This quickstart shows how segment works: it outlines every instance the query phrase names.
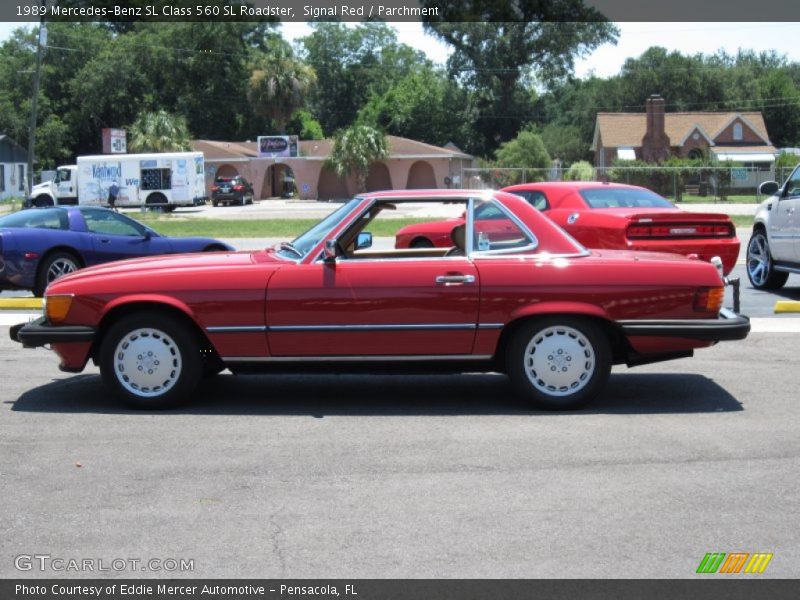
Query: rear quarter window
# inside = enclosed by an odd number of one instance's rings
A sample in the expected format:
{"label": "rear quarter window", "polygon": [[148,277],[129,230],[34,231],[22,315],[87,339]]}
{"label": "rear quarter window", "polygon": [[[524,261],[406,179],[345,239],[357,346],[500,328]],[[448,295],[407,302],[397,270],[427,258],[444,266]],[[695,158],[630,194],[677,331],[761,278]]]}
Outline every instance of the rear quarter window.
{"label": "rear quarter window", "polygon": [[514,194],[523,198],[532,206],[538,210],[543,211],[548,210],[550,207],[547,197],[542,191],[534,191],[522,190],[513,192]]}

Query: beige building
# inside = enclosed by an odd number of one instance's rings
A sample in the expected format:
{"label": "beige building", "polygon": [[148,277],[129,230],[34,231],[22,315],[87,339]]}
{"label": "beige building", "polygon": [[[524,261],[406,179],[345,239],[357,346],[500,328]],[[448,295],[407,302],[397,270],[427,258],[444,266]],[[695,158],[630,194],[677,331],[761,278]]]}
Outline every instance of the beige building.
{"label": "beige building", "polygon": [[[332,147],[332,140],[299,141],[299,157],[259,158],[256,142],[226,142],[195,139],[191,144],[192,150],[204,152],[208,188],[215,177],[241,175],[253,184],[256,198],[262,199],[282,196],[286,180],[293,181],[300,199],[345,199],[357,194],[355,178],[351,176],[343,180],[324,166]],[[461,186],[463,170],[474,166],[474,158],[451,145],[443,148],[396,136],[388,136],[389,157],[372,165],[367,180],[367,190],[444,188]]]}

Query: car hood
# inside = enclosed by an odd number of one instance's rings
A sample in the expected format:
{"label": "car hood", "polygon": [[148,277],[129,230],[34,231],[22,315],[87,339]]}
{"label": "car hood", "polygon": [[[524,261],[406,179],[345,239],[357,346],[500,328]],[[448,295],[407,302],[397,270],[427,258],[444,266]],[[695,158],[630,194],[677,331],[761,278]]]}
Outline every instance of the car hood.
{"label": "car hood", "polygon": [[216,269],[230,269],[239,266],[247,266],[262,262],[285,262],[275,258],[273,253],[261,250],[250,252],[205,252],[190,254],[165,255],[112,262],[83,269],[60,278],[51,285],[54,291],[66,284],[67,285],[91,278],[97,278],[105,276],[133,276],[156,272],[160,273],[193,270]]}

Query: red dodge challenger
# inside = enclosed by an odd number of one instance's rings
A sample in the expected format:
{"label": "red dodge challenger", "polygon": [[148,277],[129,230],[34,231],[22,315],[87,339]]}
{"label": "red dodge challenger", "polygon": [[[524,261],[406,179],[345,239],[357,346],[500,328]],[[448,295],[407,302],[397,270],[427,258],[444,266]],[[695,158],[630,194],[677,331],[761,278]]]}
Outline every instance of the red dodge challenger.
{"label": "red dodge challenger", "polygon": [[[52,282],[46,292],[43,318],[11,328],[11,338],[27,347],[50,345],[65,372],[81,372],[90,359],[99,366],[105,385],[136,407],[159,408],[187,401],[203,377],[214,376],[226,368],[236,375],[266,370],[310,370],[491,371],[507,373],[521,395],[540,407],[559,410],[577,407],[600,393],[614,364],[636,365],[690,356],[696,349],[747,337],[749,319],[723,308],[724,284],[720,271],[709,263],[679,255],[622,250],[587,250],[521,197],[506,193],[459,190],[412,191],[369,193],[349,201],[292,242],[253,252],[210,253],[130,260],[85,269]],[[447,247],[398,249],[371,237],[370,224],[390,216],[399,203],[426,203],[435,214],[464,218]]]}
{"label": "red dodge challenger", "polygon": [[[669,252],[687,255],[695,254],[706,262],[716,255],[722,260],[724,275],[728,274],[735,267],[740,245],[733,223],[726,214],[696,213],[682,210],[652,191],[636,186],[595,182],[544,182],[510,186],[501,190],[523,197],[588,248],[624,249]],[[464,220],[458,218],[448,222],[435,222],[411,225],[398,232],[396,242],[397,248],[416,247],[446,247],[451,243],[450,232]],[[486,228],[491,227],[492,215],[476,215],[477,219],[486,221]]]}

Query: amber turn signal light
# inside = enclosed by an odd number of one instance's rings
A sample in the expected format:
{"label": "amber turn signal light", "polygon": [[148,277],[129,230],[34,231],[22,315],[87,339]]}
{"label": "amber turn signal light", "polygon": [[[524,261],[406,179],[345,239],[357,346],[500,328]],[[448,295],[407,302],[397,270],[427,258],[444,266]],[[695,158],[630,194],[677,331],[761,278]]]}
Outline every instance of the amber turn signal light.
{"label": "amber turn signal light", "polygon": [[46,297],[45,314],[48,321],[55,323],[63,321],[66,317],[69,311],[73,299],[73,295],[52,295]]}
{"label": "amber turn signal light", "polygon": [[724,287],[714,287],[712,288],[702,288],[697,291],[695,295],[693,306],[696,311],[718,313],[722,307],[724,299]]}

